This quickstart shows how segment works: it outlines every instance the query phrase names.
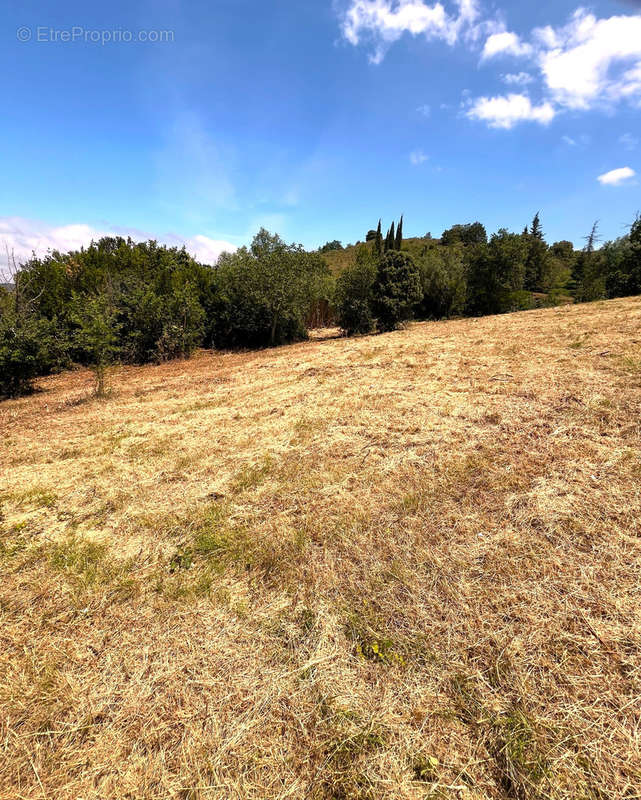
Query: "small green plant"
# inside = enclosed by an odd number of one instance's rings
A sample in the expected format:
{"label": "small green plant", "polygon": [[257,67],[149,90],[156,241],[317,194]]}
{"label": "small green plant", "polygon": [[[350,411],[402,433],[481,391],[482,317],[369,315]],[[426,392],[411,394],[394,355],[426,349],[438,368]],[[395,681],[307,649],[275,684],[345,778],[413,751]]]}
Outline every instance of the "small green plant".
{"label": "small green plant", "polygon": [[434,783],[438,778],[439,759],[434,756],[428,756],[420,754],[413,760],[412,767],[415,781]]}
{"label": "small green plant", "polygon": [[403,656],[398,650],[394,642],[389,638],[381,635],[368,625],[363,617],[353,613],[349,618],[345,626],[345,632],[347,636],[354,644],[354,652],[359,659],[372,661],[389,666],[393,665],[405,666],[405,660]]}
{"label": "small green plant", "polygon": [[107,293],[91,297],[75,297],[73,317],[76,326],[75,343],[95,374],[95,397],[102,398],[107,396],[106,378],[108,369],[113,363],[119,352],[119,338],[120,325],[117,321],[117,309]]}

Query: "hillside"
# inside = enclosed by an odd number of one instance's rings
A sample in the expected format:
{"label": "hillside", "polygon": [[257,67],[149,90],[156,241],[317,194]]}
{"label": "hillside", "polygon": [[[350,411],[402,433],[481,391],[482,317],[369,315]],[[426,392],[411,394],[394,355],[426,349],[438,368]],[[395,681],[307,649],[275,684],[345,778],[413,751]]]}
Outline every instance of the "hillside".
{"label": "hillside", "polygon": [[641,297],[508,315],[412,325],[407,331],[353,339],[330,338],[246,354],[201,352],[192,360],[115,371],[108,400],[92,399],[90,372],[78,371],[40,380],[40,393],[0,404],[0,710],[0,798],[466,798],[629,798],[640,797],[641,570]]}
{"label": "hillside", "polygon": [[[356,245],[352,245],[343,248],[342,250],[333,250],[322,253],[324,259],[333,275],[338,275],[355,261]],[[420,238],[405,238],[403,241],[403,250],[407,251],[414,256],[419,255],[429,240]],[[367,246],[372,247],[371,241]]]}

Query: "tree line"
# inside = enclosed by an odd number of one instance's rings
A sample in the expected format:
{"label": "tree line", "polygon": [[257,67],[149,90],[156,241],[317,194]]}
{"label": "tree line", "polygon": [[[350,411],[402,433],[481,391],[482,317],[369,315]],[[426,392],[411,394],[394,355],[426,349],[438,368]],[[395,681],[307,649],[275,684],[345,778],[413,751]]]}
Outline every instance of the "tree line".
{"label": "tree line", "polygon": [[353,257],[337,277],[332,274],[326,261],[330,252],[344,248],[336,239],[312,253],[261,228],[249,246],[221,256],[215,265],[200,264],[183,249],[109,236],[81,250],[35,257],[15,268],[11,286],[0,287],[0,395],[9,396],[29,392],[35,378],[77,364],[89,365],[95,370],[97,394],[105,393],[105,371],[111,363],[140,364],[187,357],[197,348],[254,348],[304,340],[312,323],[337,323],[347,335],[392,330],[412,318],[431,319],[509,312],[562,302],[585,301],[641,293],[641,219],[637,218],[626,235],[600,246],[596,224],[579,251],[568,240],[547,245],[538,213],[518,235],[503,228],[489,237],[482,223],[456,224],[437,238],[403,239],[403,217],[383,234],[381,220],[353,250]]}

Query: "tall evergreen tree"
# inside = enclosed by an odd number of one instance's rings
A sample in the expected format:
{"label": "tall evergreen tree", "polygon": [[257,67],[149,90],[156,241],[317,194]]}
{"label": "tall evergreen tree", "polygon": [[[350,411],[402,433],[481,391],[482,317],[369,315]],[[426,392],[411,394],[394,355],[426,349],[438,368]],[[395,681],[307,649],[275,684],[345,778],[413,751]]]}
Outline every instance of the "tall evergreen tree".
{"label": "tall evergreen tree", "polygon": [[575,261],[568,287],[571,292],[575,295],[575,299],[581,301],[587,298],[585,282],[596,246],[599,240],[598,231],[598,220],[594,222],[589,234],[585,238],[586,242],[585,246]]}
{"label": "tall evergreen tree", "polygon": [[543,240],[543,233],[542,228],[540,222],[540,212],[537,212],[534,216],[530,232],[530,235],[534,238],[539,240]]}
{"label": "tall evergreen tree", "polygon": [[395,243],[395,250],[401,251],[402,247],[403,235],[403,215],[401,215],[396,234]]}
{"label": "tall evergreen tree", "polygon": [[383,243],[381,225],[381,219],[379,219],[378,225],[375,238],[374,249],[376,254],[381,255],[383,250]]}
{"label": "tall evergreen tree", "polygon": [[597,219],[594,223],[590,233],[586,238],[586,243],[585,252],[588,254],[592,254],[596,248],[596,245],[599,240],[598,231],[598,226],[599,222]]}
{"label": "tall evergreen tree", "polygon": [[389,232],[389,238],[388,245],[386,249],[388,251],[393,251],[395,246],[395,224],[393,220]]}
{"label": "tall evergreen tree", "polygon": [[530,291],[544,292],[549,289],[549,270],[548,247],[544,241],[539,212],[537,212],[533,219],[531,228],[527,236],[529,244],[529,250],[526,264],[525,279],[525,288]]}

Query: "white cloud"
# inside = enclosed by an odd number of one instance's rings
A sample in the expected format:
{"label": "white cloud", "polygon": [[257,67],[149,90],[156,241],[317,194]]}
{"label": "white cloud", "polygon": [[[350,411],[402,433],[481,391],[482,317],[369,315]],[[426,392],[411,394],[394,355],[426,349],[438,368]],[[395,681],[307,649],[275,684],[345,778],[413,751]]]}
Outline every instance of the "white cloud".
{"label": "white cloud", "polygon": [[628,166],[616,169],[614,169],[597,177],[597,180],[603,185],[607,185],[616,186],[634,177],[636,172]]}
{"label": "white cloud", "polygon": [[374,50],[369,59],[376,64],[381,63],[389,46],[400,39],[406,33],[416,36],[423,35],[429,39],[438,39],[453,45],[465,30],[469,30],[479,18],[480,14],[477,0],[457,0],[458,14],[449,15],[440,1],[431,5],[421,0],[352,0],[343,17],[342,32],[348,42],[355,46],[366,40],[373,44]]}
{"label": "white cloud", "polygon": [[38,256],[43,256],[49,251],[57,250],[61,252],[80,249],[103,237],[116,235],[129,236],[136,241],[155,239],[164,244],[180,247],[184,245],[190,254],[203,263],[214,264],[222,251],[234,251],[236,246],[226,241],[213,239],[204,235],[185,238],[169,233],[159,236],[132,229],[105,226],[104,230],[83,223],[60,226],[52,226],[41,222],[20,217],[0,217],[0,273],[7,273],[8,267],[7,250],[14,255],[17,264],[28,260],[34,251]]}
{"label": "white cloud", "polygon": [[578,142],[569,136],[565,135],[563,136],[562,137],[562,141],[569,146],[576,147]]}
{"label": "white cloud", "polygon": [[634,150],[639,144],[639,139],[628,132],[622,135],[619,139],[619,143],[623,145],[627,150]]}
{"label": "white cloud", "polygon": [[545,102],[537,106],[533,104],[528,96],[521,94],[510,94],[506,96],[489,97],[481,97],[474,100],[466,115],[471,118],[487,122],[490,127],[496,128],[509,129],[519,122],[526,121],[532,121],[547,125],[554,117],[556,112],[550,103]]}
{"label": "white cloud", "polygon": [[509,86],[522,87],[536,82],[538,103],[509,100],[510,109],[521,109],[515,116],[507,112],[508,123],[497,121],[494,115],[483,116],[496,106],[500,112],[508,107],[508,99],[479,97],[473,105],[469,115],[499,127],[511,127],[517,121],[533,119],[545,123],[564,110],[611,109],[622,101],[641,109],[641,13],[622,14],[601,18],[579,7],[566,24],[556,27],[549,25],[535,29],[530,35],[508,30],[501,18],[481,15],[479,0],[458,0],[455,4],[437,0],[431,4],[423,0],[347,0],[349,5],[342,19],[343,36],[353,45],[368,43],[372,48],[371,61],[381,63],[390,45],[407,33],[445,42],[451,45],[462,43],[473,51],[481,50],[481,62],[487,64],[499,57],[525,58],[532,67],[526,71],[515,71],[500,75],[500,79]]}
{"label": "white cloud", "polygon": [[534,82],[534,77],[530,73],[522,71],[518,73],[509,73],[500,75],[502,81],[508,85],[513,85],[524,86]]}
{"label": "white cloud", "polygon": [[522,41],[518,35],[512,32],[502,31],[490,35],[486,41],[481,56],[482,60],[489,59],[499,55],[528,56],[534,51],[531,45]]}
{"label": "white cloud", "polygon": [[420,149],[419,149],[410,153],[409,159],[411,164],[415,166],[422,164],[427,161],[429,157]]}
{"label": "white cloud", "polygon": [[417,112],[424,116],[425,117],[429,117],[431,113],[431,109],[430,105],[426,104],[423,104],[417,108]]}
{"label": "white cloud", "polygon": [[[641,15],[625,16],[615,16],[605,19],[599,19],[582,9],[577,9],[568,25],[556,31],[546,28],[534,33],[542,45],[538,58],[545,85],[558,104],[574,109],[588,109],[600,103],[611,103],[641,95]],[[616,67],[628,67],[616,74]]]}

